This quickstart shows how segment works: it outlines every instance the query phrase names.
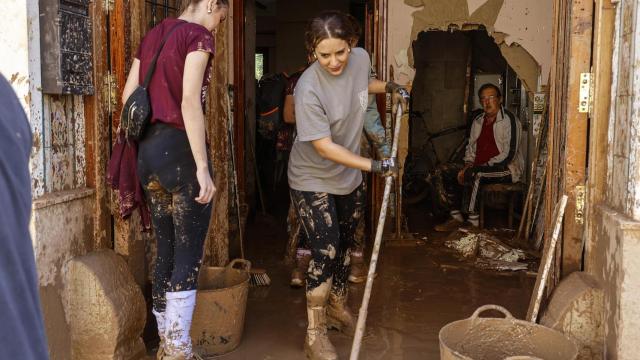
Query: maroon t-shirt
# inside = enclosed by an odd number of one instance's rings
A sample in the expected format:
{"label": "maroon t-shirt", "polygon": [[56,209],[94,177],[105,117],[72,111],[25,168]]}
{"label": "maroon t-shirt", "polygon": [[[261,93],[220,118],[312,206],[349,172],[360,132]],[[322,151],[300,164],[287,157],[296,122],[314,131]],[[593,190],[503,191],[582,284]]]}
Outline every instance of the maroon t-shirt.
{"label": "maroon t-shirt", "polygon": [[476,165],[484,165],[492,158],[500,154],[496,144],[493,129],[493,121],[490,125],[487,121],[486,117],[485,117],[481,131],[476,143],[476,157],[474,163]]}
{"label": "maroon t-shirt", "polygon": [[[140,61],[139,82],[142,84],[151,62],[156,53],[163,38],[177,24],[182,23],[170,36],[166,42],[157,61],[157,64],[148,89],[152,110],[151,123],[162,122],[184,130],[184,122],[182,116],[181,107],[183,87],[183,75],[186,56],[192,51],[203,51],[214,54],[214,39],[212,33],[199,24],[191,23],[179,19],[169,18],[164,20],[148,32],[143,39],[138,49],[136,56]],[[211,55],[202,83],[202,103],[204,107],[205,98],[211,75]]]}

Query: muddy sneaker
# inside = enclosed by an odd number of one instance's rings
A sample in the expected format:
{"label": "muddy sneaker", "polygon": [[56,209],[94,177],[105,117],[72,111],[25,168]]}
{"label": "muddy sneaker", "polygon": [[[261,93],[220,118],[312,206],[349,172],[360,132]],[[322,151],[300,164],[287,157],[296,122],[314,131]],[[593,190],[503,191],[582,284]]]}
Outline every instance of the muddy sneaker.
{"label": "muddy sneaker", "polygon": [[352,252],[350,259],[351,266],[350,273],[347,279],[352,283],[361,283],[367,280],[368,271],[368,267],[365,261],[364,256],[362,252]]}
{"label": "muddy sneaker", "polygon": [[290,286],[296,288],[304,286],[310,260],[311,260],[311,256],[310,252],[303,254],[296,254],[296,267],[292,270],[291,277]]}
{"label": "muddy sneaker", "polygon": [[440,232],[449,232],[457,230],[463,225],[463,221],[453,218],[452,218],[447,221],[441,224],[436,225],[434,228],[435,231]]}

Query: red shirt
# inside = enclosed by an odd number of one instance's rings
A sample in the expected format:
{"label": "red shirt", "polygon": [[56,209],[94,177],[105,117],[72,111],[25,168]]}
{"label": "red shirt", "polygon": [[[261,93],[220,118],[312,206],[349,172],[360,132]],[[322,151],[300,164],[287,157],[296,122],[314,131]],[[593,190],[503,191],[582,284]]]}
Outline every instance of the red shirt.
{"label": "red shirt", "polygon": [[487,163],[490,159],[496,156],[500,153],[497,147],[494,136],[493,125],[495,122],[495,120],[489,124],[485,116],[483,123],[481,131],[476,143],[476,157],[473,165],[483,165]]}
{"label": "red shirt", "polygon": [[[144,82],[144,78],[163,38],[176,24],[183,23],[170,36],[166,42],[157,61],[157,64],[148,89],[152,110],[151,123],[162,122],[184,130],[184,123],[181,110],[183,74],[186,56],[192,51],[203,51],[214,54],[214,39],[212,33],[199,24],[191,23],[179,19],[169,18],[164,20],[148,32],[143,39],[138,49],[136,56],[141,62],[139,76],[140,85]],[[202,83],[202,103],[204,108],[205,98],[211,75],[211,55]]]}

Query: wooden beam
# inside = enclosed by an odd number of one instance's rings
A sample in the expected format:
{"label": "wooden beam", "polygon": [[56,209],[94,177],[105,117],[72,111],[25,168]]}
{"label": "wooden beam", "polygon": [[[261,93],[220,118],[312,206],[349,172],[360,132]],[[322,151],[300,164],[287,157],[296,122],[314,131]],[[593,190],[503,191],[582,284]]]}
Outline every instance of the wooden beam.
{"label": "wooden beam", "polygon": [[230,62],[230,53],[234,48],[230,41],[229,31],[233,31],[234,25],[228,22],[223,22],[215,33],[216,51],[213,61],[212,76],[207,102],[206,119],[206,125],[208,133],[212,139],[209,154],[213,166],[214,180],[217,190],[208,234],[205,245],[205,258],[204,263],[214,266],[223,266],[227,264],[229,259],[229,215],[233,202],[230,198],[232,175],[229,171],[229,165],[231,154],[228,138],[230,110],[232,105],[228,103],[228,87],[230,79],[229,67],[234,66]]}
{"label": "wooden beam", "polygon": [[245,125],[245,89],[244,80],[245,76],[244,67],[245,54],[244,51],[245,45],[244,38],[245,34],[244,27],[244,0],[233,0],[233,49],[234,53],[233,57],[234,75],[234,109],[235,139],[236,159],[239,160],[237,165],[238,187],[242,192],[245,192],[245,171],[250,171],[245,169],[244,165],[245,153]]}
{"label": "wooden beam", "polygon": [[590,247],[597,240],[594,236],[595,232],[595,207],[603,201],[607,182],[607,160],[609,117],[611,102],[612,63],[615,25],[616,7],[610,0],[596,0],[594,22],[593,70],[594,78],[594,97],[589,140],[589,180],[587,190],[587,203],[588,203],[586,219],[586,265],[593,262],[587,260],[598,254],[591,254]]}
{"label": "wooden beam", "polygon": [[593,27],[593,0],[575,0],[571,2],[569,27],[570,39],[568,59],[569,63],[568,75],[565,134],[564,161],[564,191],[569,197],[564,224],[562,255],[562,275],[565,276],[571,273],[582,269],[582,250],[584,227],[583,219],[576,218],[576,187],[585,184],[586,176],[587,141],[588,125],[588,114],[579,112],[578,107],[580,96],[580,73],[591,73],[591,54]]}
{"label": "wooden beam", "polygon": [[109,207],[109,193],[105,178],[108,158],[110,151],[109,133],[108,94],[103,91],[104,80],[108,71],[108,64],[106,16],[101,2],[93,2],[90,6],[93,25],[93,70],[95,90],[94,96],[88,96],[84,98],[85,110],[85,152],[86,166],[85,170],[87,186],[95,189],[93,236],[93,249],[111,248],[112,219]]}

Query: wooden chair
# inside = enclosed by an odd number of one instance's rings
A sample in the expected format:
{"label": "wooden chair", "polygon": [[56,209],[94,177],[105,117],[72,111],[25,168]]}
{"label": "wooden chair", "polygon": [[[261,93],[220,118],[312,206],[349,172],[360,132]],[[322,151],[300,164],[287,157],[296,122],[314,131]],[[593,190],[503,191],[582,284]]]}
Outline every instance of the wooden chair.
{"label": "wooden chair", "polygon": [[523,194],[525,188],[524,184],[519,182],[520,183],[508,183],[490,184],[482,185],[480,188],[480,200],[479,205],[480,209],[479,220],[479,224],[480,228],[484,228],[484,215],[486,202],[489,194],[492,193],[502,193],[508,195],[508,228],[513,229],[514,210],[515,210],[519,195]]}

